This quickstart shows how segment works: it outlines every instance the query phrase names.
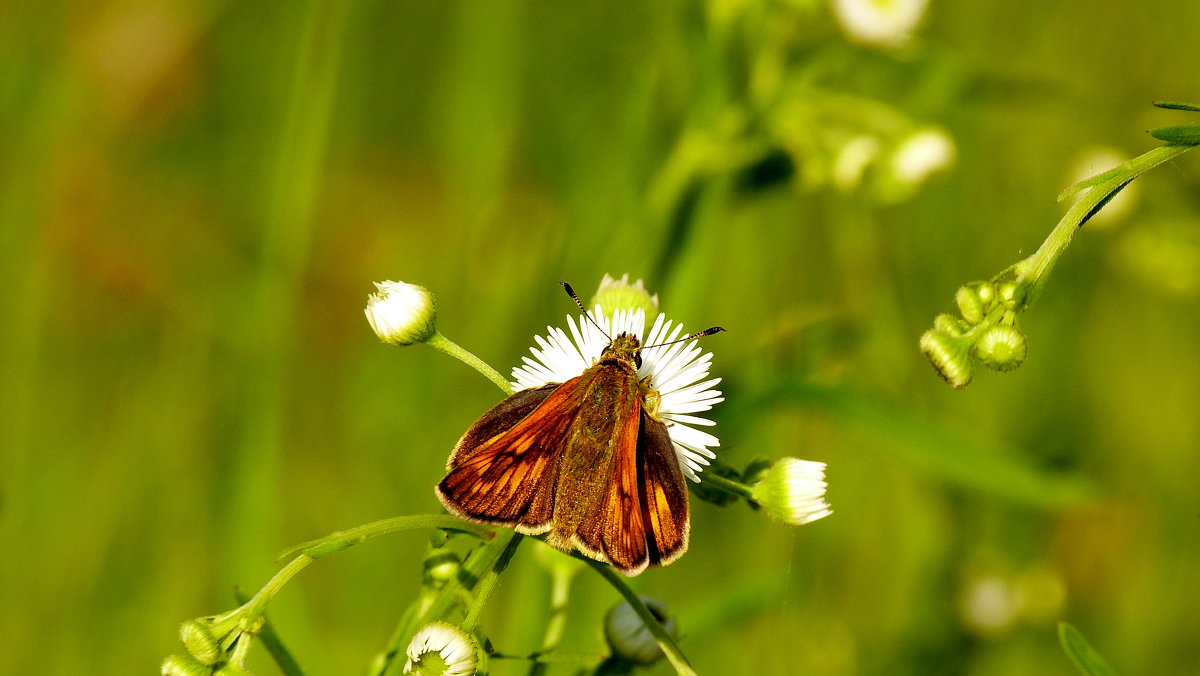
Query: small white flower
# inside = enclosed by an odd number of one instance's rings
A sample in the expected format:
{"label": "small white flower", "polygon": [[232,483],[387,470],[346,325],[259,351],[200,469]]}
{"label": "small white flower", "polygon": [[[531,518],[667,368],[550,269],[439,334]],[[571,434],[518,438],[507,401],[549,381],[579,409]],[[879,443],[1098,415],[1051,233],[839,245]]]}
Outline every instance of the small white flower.
{"label": "small white flower", "polygon": [[752,487],[752,498],[771,515],[787,524],[802,525],[827,516],[833,512],[825,500],[826,482],[824,478],[826,463],[799,460],[791,457],[781,459],[766,471],[761,480]]}
{"label": "small white flower", "polygon": [[924,15],[928,4],[928,0],[833,0],[834,12],[846,35],[853,40],[870,45],[888,48],[897,48],[907,44]]}
{"label": "small white flower", "polygon": [[901,184],[912,186],[922,183],[931,175],[950,166],[956,158],[956,147],[950,136],[944,131],[934,128],[926,128],[911,134],[900,143],[893,152],[889,164],[891,174]]}
{"label": "small white flower", "polygon": [[[713,354],[704,352],[694,340],[643,349],[640,354],[642,362],[637,374],[641,379],[651,375],[651,385],[661,396],[657,417],[665,423],[683,472],[689,479],[699,482],[698,475],[716,454],[710,449],[719,445],[719,439],[695,426],[713,426],[713,421],[693,414],[710,410],[713,405],[724,400],[720,391],[712,389],[721,379],[708,379]],[[534,358],[523,357],[524,365],[513,369],[514,389],[525,389],[539,387],[549,383],[561,383],[580,375],[598,359],[612,337],[625,333],[637,336],[643,346],[667,343],[686,335],[682,326],[668,320],[660,312],[649,332],[645,332],[645,313],[641,310],[616,310],[610,320],[599,306],[588,313],[604,332],[582,317],[567,316],[570,337],[563,329],[548,327],[547,337],[535,336],[536,346],[530,349]]]}
{"label": "small white flower", "polygon": [[426,341],[433,336],[436,330],[436,308],[432,294],[422,286],[392,281],[385,281],[375,284],[378,292],[370,295],[364,312],[373,330],[382,341],[396,345],[408,345]]}
{"label": "small white flower", "polygon": [[421,676],[468,676],[476,673],[477,660],[475,645],[469,636],[458,627],[444,622],[434,622],[423,627],[415,634],[406,650],[408,658],[404,670],[404,674],[417,674]]}

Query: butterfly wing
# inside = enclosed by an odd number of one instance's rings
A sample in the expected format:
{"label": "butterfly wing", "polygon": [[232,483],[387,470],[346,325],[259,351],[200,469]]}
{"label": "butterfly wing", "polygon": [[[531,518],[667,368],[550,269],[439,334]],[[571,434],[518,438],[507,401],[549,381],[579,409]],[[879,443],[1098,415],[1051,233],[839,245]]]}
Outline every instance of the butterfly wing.
{"label": "butterfly wing", "polygon": [[459,442],[450,458],[447,475],[437,486],[438,497],[450,512],[466,519],[511,527],[525,534],[540,534],[549,530],[553,514],[554,488],[557,480],[559,447],[580,409],[579,397],[574,396],[577,378],[560,385],[550,385],[518,392],[488,411],[470,428]]}
{"label": "butterfly wing", "polygon": [[615,457],[607,490],[577,532],[574,540],[579,549],[593,558],[605,560],[626,575],[637,575],[649,566],[670,563],[686,551],[689,530],[687,488],[665,425],[643,410],[639,410],[636,424],[620,435],[614,445]]}

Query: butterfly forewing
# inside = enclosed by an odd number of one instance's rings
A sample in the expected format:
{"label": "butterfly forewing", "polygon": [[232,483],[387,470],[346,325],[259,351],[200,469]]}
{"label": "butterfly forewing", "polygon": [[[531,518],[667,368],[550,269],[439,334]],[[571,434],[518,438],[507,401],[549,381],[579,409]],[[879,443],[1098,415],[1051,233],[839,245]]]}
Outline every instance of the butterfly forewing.
{"label": "butterfly forewing", "polygon": [[521,391],[509,397],[480,418],[462,438],[451,456],[447,475],[437,487],[438,495],[449,510],[466,518],[492,523],[515,526],[523,532],[534,534],[548,530],[552,514],[554,485],[557,473],[558,454],[547,452],[570,427],[579,410],[579,401],[571,395],[573,380],[568,383]]}

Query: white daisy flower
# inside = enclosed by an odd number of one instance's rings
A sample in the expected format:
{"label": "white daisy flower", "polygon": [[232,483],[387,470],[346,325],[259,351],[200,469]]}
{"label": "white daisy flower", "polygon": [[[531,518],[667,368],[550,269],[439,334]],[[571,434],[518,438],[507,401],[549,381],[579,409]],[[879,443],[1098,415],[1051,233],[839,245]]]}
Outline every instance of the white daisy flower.
{"label": "white daisy flower", "polygon": [[[708,379],[712,355],[703,351],[694,340],[646,348],[640,352],[642,363],[638,371],[639,378],[652,377],[651,383],[661,397],[657,417],[665,423],[683,472],[689,479],[699,482],[698,474],[716,457],[712,449],[720,444],[716,437],[697,428],[715,425],[712,420],[694,415],[709,410],[724,399],[721,392],[711,388],[720,382],[720,378]],[[611,322],[597,305],[589,314],[603,331],[582,317],[566,316],[570,335],[560,328],[548,327],[546,336],[536,336],[531,358],[523,357],[524,365],[513,369],[513,387],[518,390],[540,387],[549,383],[562,383],[581,374],[596,362],[612,337],[625,333],[636,336],[643,346],[667,343],[687,335],[681,325],[666,319],[662,312],[658,315],[649,331],[645,332],[645,313],[640,309],[614,311]]]}
{"label": "white daisy flower", "polygon": [[752,488],[752,498],[772,516],[788,524],[802,525],[827,516],[833,512],[825,499],[826,486],[824,463],[787,457],[776,462]]}
{"label": "white daisy flower", "polygon": [[423,627],[415,634],[406,650],[408,658],[404,670],[404,674],[417,674],[423,676],[468,676],[476,673],[476,648],[470,637],[459,627],[443,622],[434,622]]}

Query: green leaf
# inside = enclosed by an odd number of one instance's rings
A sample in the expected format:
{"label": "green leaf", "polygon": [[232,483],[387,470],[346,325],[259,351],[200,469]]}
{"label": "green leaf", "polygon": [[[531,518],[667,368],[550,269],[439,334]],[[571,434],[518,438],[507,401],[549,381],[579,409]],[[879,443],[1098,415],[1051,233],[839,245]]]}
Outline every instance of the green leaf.
{"label": "green leaf", "polygon": [[1152,104],[1160,108],[1180,110],[1196,112],[1200,112],[1200,106],[1193,104],[1181,102],[1160,101],[1156,101]]}
{"label": "green leaf", "polygon": [[1016,502],[1045,508],[1066,506],[1086,501],[1095,495],[1094,486],[1079,477],[1059,475],[1038,468],[1027,460],[1027,454],[1001,442],[978,435],[963,427],[944,421],[928,419],[911,412],[901,404],[868,394],[808,383],[789,383],[766,393],[754,406],[759,410],[781,403],[794,403],[821,409],[848,429],[870,439],[869,448],[903,460],[932,476],[967,489],[987,493]]}
{"label": "green leaf", "polygon": [[1148,131],[1151,136],[1157,139],[1168,143],[1188,145],[1195,145],[1200,144],[1200,124],[1191,124],[1156,128]]}
{"label": "green leaf", "polygon": [[1058,626],[1058,633],[1060,642],[1064,650],[1082,674],[1089,676],[1115,676],[1115,672],[1075,627],[1064,621],[1059,621]]}

